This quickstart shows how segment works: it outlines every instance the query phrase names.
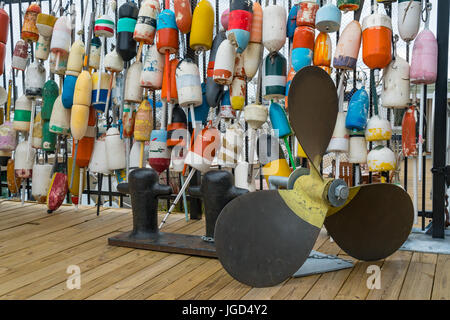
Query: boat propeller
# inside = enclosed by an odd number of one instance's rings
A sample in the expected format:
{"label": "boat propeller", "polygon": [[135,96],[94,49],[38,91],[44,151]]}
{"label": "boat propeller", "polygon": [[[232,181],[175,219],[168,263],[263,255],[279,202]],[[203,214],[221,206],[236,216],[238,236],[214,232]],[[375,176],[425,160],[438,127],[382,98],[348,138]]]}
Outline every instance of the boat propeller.
{"label": "boat propeller", "polygon": [[329,75],[319,67],[304,67],[297,73],[292,81],[288,99],[290,103],[290,123],[309,160],[311,170],[309,175],[300,175],[291,190],[267,190],[248,193],[234,199],[224,207],[217,221],[215,229],[215,241],[218,258],[228,273],[239,282],[255,287],[265,287],[277,285],[290,277],[301,267],[308,257],[324,224],[331,236],[346,253],[355,258],[368,261],[382,259],[396,251],[408,237],[413,224],[413,206],[409,195],[399,186],[392,184],[379,184],[363,185],[350,188],[340,179],[323,178],[319,170],[320,163],[332,136],[338,113],[338,99],[335,85]]}

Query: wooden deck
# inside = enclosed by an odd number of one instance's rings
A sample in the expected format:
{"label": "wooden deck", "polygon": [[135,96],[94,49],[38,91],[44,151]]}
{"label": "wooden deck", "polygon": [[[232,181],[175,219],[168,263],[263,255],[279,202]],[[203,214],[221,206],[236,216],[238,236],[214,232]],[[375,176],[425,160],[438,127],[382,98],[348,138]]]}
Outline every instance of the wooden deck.
{"label": "wooden deck", "polygon": [[[217,259],[212,259],[108,246],[107,237],[132,228],[131,210],[127,209],[102,209],[100,217],[96,217],[95,208],[83,207],[76,212],[72,206],[64,206],[52,215],[47,214],[45,206],[27,202],[22,208],[19,202],[0,200],[0,299],[450,299],[450,255],[427,254],[399,251],[383,261],[376,262],[381,268],[381,290],[368,290],[366,283],[368,276],[366,269],[371,263],[355,261],[355,268],[300,278],[292,278],[275,287],[261,289],[248,287],[232,279],[225,271]],[[183,214],[172,214],[164,231],[197,234],[203,234],[204,221],[185,222]],[[314,248],[326,254],[335,254],[351,260],[334,242],[330,242],[323,229]],[[66,272],[68,265],[78,265],[81,270],[81,290],[67,290],[66,281],[69,276]]]}

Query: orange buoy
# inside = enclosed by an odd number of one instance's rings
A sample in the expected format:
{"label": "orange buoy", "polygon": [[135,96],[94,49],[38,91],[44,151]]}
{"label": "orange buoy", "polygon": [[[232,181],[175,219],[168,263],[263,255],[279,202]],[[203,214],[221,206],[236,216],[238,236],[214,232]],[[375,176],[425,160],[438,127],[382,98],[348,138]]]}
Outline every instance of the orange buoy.
{"label": "orange buoy", "polygon": [[36,22],[38,14],[41,13],[41,9],[39,5],[36,3],[31,3],[31,4],[27,9],[25,13],[24,20],[21,33],[21,38],[26,41],[30,41],[34,42],[38,41],[39,37],[39,32],[36,25]]}
{"label": "orange buoy", "polygon": [[416,129],[416,123],[415,106],[411,105],[404,114],[402,121],[402,150],[405,157],[418,155],[417,154]]}
{"label": "orange buoy", "polygon": [[316,66],[325,66],[329,67],[331,64],[331,60],[332,46],[331,39],[328,33],[321,32],[317,37],[315,42],[313,64]]}
{"label": "orange buoy", "polygon": [[364,18],[362,25],[363,61],[370,69],[379,69],[384,68],[389,64],[392,59],[392,44],[391,46],[392,28],[391,19],[386,15],[375,13]]}
{"label": "orange buoy", "polygon": [[176,20],[176,24],[179,30],[184,34],[185,34],[189,33],[191,29],[192,17],[191,4],[189,0],[174,0],[174,9]]}

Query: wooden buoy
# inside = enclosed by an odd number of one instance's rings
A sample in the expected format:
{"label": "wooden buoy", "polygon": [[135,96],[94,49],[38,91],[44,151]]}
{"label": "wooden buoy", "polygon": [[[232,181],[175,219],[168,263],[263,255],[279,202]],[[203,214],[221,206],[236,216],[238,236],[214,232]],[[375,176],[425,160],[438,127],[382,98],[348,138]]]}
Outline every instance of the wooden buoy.
{"label": "wooden buoy", "polygon": [[396,56],[383,71],[383,89],[381,93],[381,98],[383,107],[392,108],[406,108],[410,101],[410,67],[408,62],[399,56]]}
{"label": "wooden buoy", "polygon": [[38,3],[34,2],[30,4],[30,5],[25,12],[23,24],[21,32],[21,38],[26,41],[30,41],[35,42],[38,40],[39,36],[39,32],[36,25],[36,22],[38,14],[41,13],[41,9]]}
{"label": "wooden buoy", "polygon": [[355,11],[359,9],[360,5],[360,0],[337,0],[337,7],[342,11],[346,12],[351,11]]}
{"label": "wooden buoy", "polygon": [[367,141],[365,140],[364,131],[357,131],[355,130],[350,133],[349,145],[348,160],[351,163],[359,164],[363,164],[367,162]]}
{"label": "wooden buoy", "polygon": [[42,119],[45,121],[49,121],[51,117],[52,112],[55,101],[59,94],[59,90],[58,85],[54,80],[49,80],[45,82],[42,92],[42,96],[43,102],[41,111],[42,115]]}
{"label": "wooden buoy", "polygon": [[170,122],[167,126],[167,147],[173,147],[179,145],[186,146],[185,140],[186,138],[186,130],[187,126],[186,124],[187,120],[186,115],[182,108],[176,103],[172,111],[172,118]]}
{"label": "wooden buoy", "polygon": [[352,96],[349,103],[345,123],[346,129],[360,131],[365,129],[367,123],[367,119],[369,108],[369,97],[367,92],[364,87],[356,91]]}
{"label": "wooden buoy", "polygon": [[315,33],[313,28],[308,26],[301,26],[296,28],[295,33],[293,38],[291,60],[292,66],[296,72],[302,68],[311,64],[313,58],[314,42]]}
{"label": "wooden buoy", "polygon": [[114,30],[115,28],[114,21],[110,16],[105,14],[96,19],[94,25],[94,34],[99,37],[104,37],[109,38],[114,36]]}
{"label": "wooden buoy", "polygon": [[61,75],[59,76],[64,76],[66,71],[68,60],[68,54],[57,54],[53,52],[50,52],[50,57],[49,61],[50,71],[51,73]]}
{"label": "wooden buoy", "polygon": [[146,53],[141,74],[140,75],[140,87],[147,88],[152,91],[161,89],[162,88],[164,69],[164,55],[159,52],[156,45],[152,45]]}
{"label": "wooden buoy", "polygon": [[32,147],[36,149],[41,149],[42,143],[43,134],[42,131],[43,124],[41,114],[41,112],[38,112],[34,120],[33,134],[32,139]]}
{"label": "wooden buoy", "polygon": [[263,13],[263,25],[262,42],[264,46],[270,53],[275,52],[281,49],[285,43],[286,39],[286,12],[284,7],[279,5],[270,5],[265,7]]}
{"label": "wooden buoy", "polygon": [[[75,160],[77,165],[81,168],[88,167],[92,154],[94,146],[96,134],[96,113],[95,109],[91,106],[89,110],[88,126],[85,134],[83,138],[78,141],[78,147],[77,154]],[[72,154],[75,154],[75,145],[73,143]]]}
{"label": "wooden buoy", "polygon": [[148,157],[148,162],[151,167],[160,174],[164,171],[169,168],[170,162],[170,152],[168,148],[167,141],[167,131],[163,129],[157,130],[152,130],[150,138],[149,150]]}
{"label": "wooden buoy", "polygon": [[218,84],[214,80],[214,72],[215,62],[217,54],[218,49],[220,45],[226,38],[225,31],[219,31],[219,33],[215,36],[213,41],[212,46],[209,57],[208,67],[207,71],[206,90],[206,96],[208,104],[212,107],[218,106],[221,97],[223,93],[223,85]]}
{"label": "wooden buoy", "polygon": [[28,43],[21,39],[17,41],[13,52],[12,63],[11,65],[12,69],[23,71],[25,70],[28,62]]}
{"label": "wooden buoy", "polygon": [[[14,167],[16,176],[23,179],[30,178],[32,177],[32,170],[36,151],[32,147],[29,151],[28,142],[26,141],[21,141],[17,146],[15,152],[15,156]],[[27,154],[30,153],[30,155],[27,160]]]}
{"label": "wooden buoy", "polygon": [[224,119],[235,119],[236,117],[236,110],[233,109],[231,105],[229,90],[225,90],[222,96],[220,107],[220,111],[219,116]]}
{"label": "wooden buoy", "polygon": [[390,122],[386,119],[382,119],[379,115],[373,115],[369,120],[366,127],[365,136],[367,141],[377,141],[390,140],[392,136],[392,130]]}
{"label": "wooden buoy", "polygon": [[134,58],[137,54],[136,49],[136,42],[133,37],[136,24],[139,13],[137,5],[133,2],[127,2],[120,6],[118,16],[117,32],[116,49],[119,54],[125,62],[127,62]]}
{"label": "wooden buoy", "polygon": [[62,16],[56,20],[54,27],[53,32],[52,38],[50,46],[51,53],[53,53],[55,59],[54,66],[54,70],[57,71],[61,69],[60,62],[62,60],[67,59],[70,48],[71,38],[71,22],[67,16]]}
{"label": "wooden buoy", "polygon": [[341,11],[332,3],[327,3],[317,10],[315,23],[315,27],[321,32],[328,33],[338,31],[340,27],[341,19]]}
{"label": "wooden buoy", "polygon": [[185,34],[189,33],[191,29],[192,17],[191,4],[189,0],[174,0],[174,10],[176,18],[176,23],[179,30],[184,34]]}
{"label": "wooden buoy", "polygon": [[250,42],[247,47],[244,51],[242,55],[244,62],[244,67],[246,76],[248,81],[252,79],[256,74],[259,68],[262,56],[263,50],[264,49],[262,43]]}
{"label": "wooden buoy", "polygon": [[25,74],[25,95],[30,98],[33,99],[37,97],[42,97],[42,89],[45,83],[46,75],[45,69],[41,63],[36,60],[30,64],[27,68]]}
{"label": "wooden buoy", "polygon": [[[178,29],[176,25],[176,21],[174,12],[168,9],[164,9],[158,16],[157,29],[157,38],[156,45],[159,52],[163,54],[167,51],[172,54],[178,52]],[[192,38],[192,32],[191,34],[191,40]]]}
{"label": "wooden buoy", "polygon": [[238,53],[242,53],[247,46],[250,39],[250,35],[253,12],[253,5],[251,1],[243,0],[231,0],[230,7],[229,21],[228,25],[227,36],[228,40],[236,47]]}
{"label": "wooden buoy", "polygon": [[[144,99],[141,103],[136,113],[134,132],[134,137],[135,141],[142,141],[141,148],[141,154],[140,159],[143,159],[144,147],[144,142],[150,140],[150,136],[152,129],[153,120],[150,105],[147,99]],[[140,168],[143,168],[143,163],[140,163]]]}
{"label": "wooden buoy", "polygon": [[50,164],[36,164],[33,166],[32,181],[32,195],[38,203],[45,203],[50,185],[52,176],[52,172],[53,166]]}
{"label": "wooden buoy", "polygon": [[331,63],[332,51],[332,46],[331,39],[328,33],[321,32],[317,37],[315,43],[314,47],[314,51],[313,64],[316,66],[325,66],[330,67]]}
{"label": "wooden buoy", "polygon": [[91,104],[92,86],[92,80],[91,76],[88,71],[82,71],[78,77],[76,83],[74,92],[73,105],[71,111],[70,127],[71,133],[75,141],[80,140],[85,135],[87,128],[88,124],[89,112],[89,108]]}
{"label": "wooden buoy", "polygon": [[266,56],[263,62],[262,79],[262,94],[263,98],[267,100],[276,99],[280,99],[284,98],[285,93],[286,81],[286,70],[287,64],[286,60],[282,54],[275,52]]}
{"label": "wooden buoy", "polygon": [[[176,68],[179,62],[179,59],[175,58],[171,60],[170,61],[170,66],[169,64],[170,72],[169,70],[170,76],[169,83],[167,83],[166,77],[163,77],[162,83],[161,94],[161,100],[168,103],[173,104],[177,102],[178,100],[178,95],[176,85]],[[168,91],[170,85],[170,101],[166,100],[168,99]]]}
{"label": "wooden buoy", "polygon": [[16,176],[15,171],[15,166],[14,161],[13,159],[9,159],[7,165],[7,180],[8,190],[13,194],[15,194],[19,192],[22,180],[21,178]]}
{"label": "wooden buoy", "polygon": [[71,109],[64,108],[62,101],[62,97],[60,94],[55,101],[53,107],[51,117],[49,123],[49,131],[58,134],[69,135],[70,129]]}
{"label": "wooden buoy", "polygon": [[142,66],[141,62],[136,61],[128,68],[125,84],[125,88],[124,101],[129,102],[140,103],[142,100],[143,88],[136,82],[141,78]]}
{"label": "wooden buoy", "polygon": [[392,58],[392,47],[391,43],[392,31],[391,19],[386,15],[375,13],[364,18],[362,24],[362,45],[363,49],[362,51],[364,63],[371,69],[384,68],[389,64]]}
{"label": "wooden buoy", "polygon": [[[108,98],[109,86],[111,82],[112,77],[110,74],[103,72],[96,72],[92,74],[92,88],[93,86],[92,94],[92,106],[97,110],[103,113],[106,109],[111,107],[111,100],[109,100],[109,104],[108,108],[106,105]],[[100,80],[100,86],[97,85]]]}
{"label": "wooden buoy", "polygon": [[83,67],[84,59],[83,59],[85,51],[85,47],[83,42],[81,40],[77,40],[72,44],[68,59],[67,66],[66,75],[78,76],[81,72]]}
{"label": "wooden buoy", "polygon": [[291,41],[292,41],[296,27],[297,27],[297,22],[298,4],[293,6],[292,7],[289,12],[287,20],[286,35],[289,39]]}
{"label": "wooden buoy", "polygon": [[242,129],[238,125],[234,124],[227,128],[224,134],[222,134],[222,141],[221,148],[219,153],[218,160],[220,165],[229,168],[234,168],[237,164],[240,158],[242,151],[244,143],[244,139],[243,138],[244,134]]}
{"label": "wooden buoy", "polygon": [[134,108],[133,104],[125,102],[123,111],[122,116],[123,133],[122,133],[124,138],[129,138],[133,136],[134,131],[135,119],[136,111]]}
{"label": "wooden buoy", "polygon": [[99,138],[95,140],[95,141],[93,150],[89,164],[89,171],[95,173],[99,173],[103,174],[108,175],[112,172],[108,169],[108,165],[106,159],[105,160],[106,152],[106,144],[104,136]]}
{"label": "wooden buoy", "polygon": [[39,13],[36,20],[36,26],[39,32],[39,37],[36,43],[36,53],[35,51],[36,58],[43,60],[47,60],[49,56],[50,50],[50,45],[51,39],[53,32],[53,28],[57,19],[55,16],[49,14]]}
{"label": "wooden buoy", "polygon": [[101,42],[100,38],[95,36],[91,40],[90,45],[90,49],[88,61],[88,67],[89,67],[91,71],[92,69],[99,70],[100,66],[100,62],[102,54],[102,49],[101,51],[102,46],[102,42]]}
{"label": "wooden buoy", "polygon": [[229,86],[230,92],[230,96],[232,108],[236,110],[240,110],[244,107],[246,94],[246,89],[247,85],[246,80],[246,75],[244,67],[244,62],[242,54],[236,54],[235,63],[234,75],[233,80],[230,87]]}
{"label": "wooden buoy", "polygon": [[235,48],[228,39],[224,39],[221,43],[217,51],[216,58],[214,66],[214,70],[213,77],[215,82],[221,85],[230,85],[233,79],[234,72],[235,56]]}
{"label": "wooden buoy", "polygon": [[368,167],[370,172],[381,172],[394,170],[396,166],[396,161],[394,152],[390,149],[384,146],[377,146],[368,153],[367,157],[367,161]]}
{"label": "wooden buoy", "polygon": [[17,99],[15,103],[14,114],[13,126],[14,130],[19,131],[29,131],[31,116],[32,103],[30,99],[25,95],[23,95]]}
{"label": "wooden buoy", "polygon": [[208,0],[202,0],[197,3],[193,13],[190,37],[190,46],[193,50],[198,51],[205,51],[210,50],[211,46],[212,46],[214,25],[214,10],[212,6]]}
{"label": "wooden buoy", "polygon": [[109,170],[118,170],[126,168],[125,147],[124,141],[120,137],[120,133],[117,128],[114,127],[107,129],[105,141],[106,145],[106,159],[107,165]]}
{"label": "wooden buoy", "polygon": [[262,43],[263,23],[263,10],[261,6],[258,2],[254,1],[252,9],[253,13],[252,17],[250,33],[250,43]]}
{"label": "wooden buoy", "polygon": [[[178,101],[180,106],[183,107],[198,106],[202,104],[202,91],[200,81],[200,76],[198,68],[196,64],[191,60],[187,58],[180,61],[176,69],[176,80],[178,96]],[[216,64],[217,67],[217,61]]]}
{"label": "wooden buoy", "polygon": [[300,0],[299,5],[299,9],[297,15],[297,26],[304,26],[315,27],[316,14],[318,9],[319,9],[319,5],[317,0]]}
{"label": "wooden buoy", "polygon": [[414,105],[410,105],[404,114],[402,121],[402,152],[405,157],[413,156],[417,156],[417,146],[416,123],[416,110]]}
{"label": "wooden buoy", "polygon": [[406,42],[412,41],[416,37],[420,27],[420,17],[422,9],[422,5],[420,0],[399,0],[397,9],[398,15],[398,29],[400,37]]}
{"label": "wooden buoy", "polygon": [[71,200],[74,205],[78,205],[80,201],[79,202],[80,194],[80,189],[79,187],[81,183],[83,191],[85,184],[85,179],[83,174],[82,179],[80,179],[80,167],[75,163],[74,165],[74,161],[73,157],[68,157],[68,178],[69,189],[71,196]]}
{"label": "wooden buoy", "polygon": [[339,40],[337,44],[334,56],[333,63],[334,68],[339,69],[344,69],[351,70],[355,69],[361,44],[361,38],[362,32],[360,24],[357,20],[354,20],[348,24],[340,35]]}
{"label": "wooden buoy", "polygon": [[50,185],[47,197],[47,206],[50,212],[57,210],[62,204],[66,197],[68,190],[68,178],[66,174],[59,172],[53,174]]}

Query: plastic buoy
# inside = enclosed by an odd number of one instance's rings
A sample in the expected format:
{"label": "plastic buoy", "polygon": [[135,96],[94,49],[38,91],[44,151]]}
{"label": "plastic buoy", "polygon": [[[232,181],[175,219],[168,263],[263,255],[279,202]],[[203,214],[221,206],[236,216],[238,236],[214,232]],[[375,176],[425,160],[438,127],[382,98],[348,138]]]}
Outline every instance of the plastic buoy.
{"label": "plastic buoy", "polygon": [[284,98],[286,85],[286,70],[287,64],[286,60],[283,55],[277,52],[266,56],[263,62],[262,75],[262,94],[263,98],[267,100],[276,99],[280,99]]}
{"label": "plastic buoy", "polygon": [[334,68],[339,69],[344,69],[351,70],[355,69],[361,44],[361,38],[362,32],[361,27],[358,21],[354,20],[348,24],[340,35],[339,40],[336,47],[333,63]]}
{"label": "plastic buoy", "polygon": [[286,39],[286,13],[285,8],[279,5],[270,5],[265,7],[263,13],[263,27],[262,42],[264,46],[270,53],[275,52],[281,49],[285,43]]}
{"label": "plastic buoy", "polygon": [[386,15],[375,13],[364,18],[362,24],[362,41],[363,49],[362,51],[364,63],[371,69],[384,68],[389,64],[392,58],[392,47],[391,43],[392,31],[391,19]]}
{"label": "plastic buoy", "polygon": [[189,33],[191,29],[192,17],[191,4],[189,0],[175,0],[174,3],[174,10],[176,18],[176,23],[179,30],[184,34],[185,34]]}
{"label": "plastic buoy", "polygon": [[[211,46],[212,46],[214,25],[214,10],[212,6],[208,0],[202,0],[197,3],[193,13],[190,37],[190,46],[193,50],[198,51],[205,51],[210,50]],[[229,29],[229,22],[228,27]]]}
{"label": "plastic buoy", "polygon": [[38,3],[31,3],[30,5],[25,12],[23,24],[21,32],[21,38],[26,41],[30,41],[35,42],[38,40],[39,36],[39,32],[36,25],[36,22],[38,14],[41,13],[41,9]]}
{"label": "plastic buoy", "polygon": [[250,39],[250,35],[252,19],[253,11],[253,5],[251,1],[241,0],[232,0],[230,4],[230,11],[228,27],[227,36],[228,40],[236,47],[238,53],[242,53],[247,46]]}

